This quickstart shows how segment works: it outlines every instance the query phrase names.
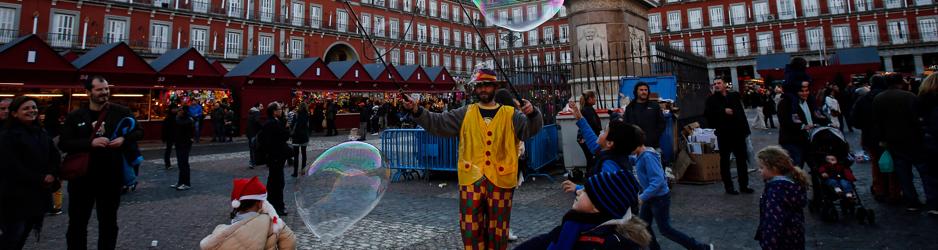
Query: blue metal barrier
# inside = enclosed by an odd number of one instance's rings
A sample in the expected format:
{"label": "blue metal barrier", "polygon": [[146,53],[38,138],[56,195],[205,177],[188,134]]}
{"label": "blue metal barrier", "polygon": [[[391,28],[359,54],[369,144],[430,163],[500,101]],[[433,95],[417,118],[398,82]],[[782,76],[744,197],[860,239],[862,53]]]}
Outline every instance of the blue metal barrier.
{"label": "blue metal barrier", "polygon": [[[408,179],[415,178],[421,178],[421,175],[427,175],[432,171],[456,171],[458,156],[458,139],[454,137],[441,137],[430,134],[423,129],[388,129],[381,133],[381,152],[390,169],[397,170],[392,177],[392,181],[398,181],[402,178]],[[550,163],[559,158],[558,129],[556,125],[549,125],[544,127],[533,137],[525,141],[529,169],[534,170],[526,176],[544,176],[550,179],[550,176],[539,171]]]}

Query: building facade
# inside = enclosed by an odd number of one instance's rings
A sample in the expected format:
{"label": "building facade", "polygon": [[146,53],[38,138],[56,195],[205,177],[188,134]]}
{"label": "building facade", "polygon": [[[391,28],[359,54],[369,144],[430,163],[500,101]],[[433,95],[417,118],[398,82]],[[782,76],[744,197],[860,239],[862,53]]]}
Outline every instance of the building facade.
{"label": "building facade", "polygon": [[813,65],[824,64],[826,59],[838,49],[862,47],[875,47],[881,59],[883,70],[919,75],[928,67],[938,62],[938,7],[933,0],[755,0],[735,1],[729,0],[697,1],[662,0],[660,7],[653,9],[648,16],[652,52],[655,46],[668,46],[696,54],[708,59],[709,74],[711,79],[718,75],[732,78],[735,86],[739,86],[738,81],[750,78],[760,78],[756,69],[756,58],[760,55],[783,53],[806,58]]}
{"label": "building facade", "polygon": [[[366,30],[387,62],[395,65],[410,64],[447,67],[454,75],[465,76],[477,64],[490,58],[483,48],[483,38],[498,55],[514,58],[513,65],[535,65],[569,60],[569,53],[564,54],[568,29],[564,12],[531,32],[510,33],[486,23],[484,15],[469,1],[463,1],[464,11],[458,2],[443,0],[354,0],[350,12],[342,1],[284,0],[0,0],[0,45],[26,34],[37,34],[59,51],[69,51],[80,54],[100,44],[124,41],[149,61],[170,49],[193,47],[209,58],[218,59],[230,68],[249,55],[275,54],[285,61],[309,57],[321,57],[326,61],[357,60],[366,63],[376,62],[378,55],[360,32]],[[512,9],[512,17],[525,18],[541,15],[541,5],[521,3]],[[485,39],[474,30],[473,21],[480,29]],[[349,16],[353,13],[358,16],[357,20]]]}

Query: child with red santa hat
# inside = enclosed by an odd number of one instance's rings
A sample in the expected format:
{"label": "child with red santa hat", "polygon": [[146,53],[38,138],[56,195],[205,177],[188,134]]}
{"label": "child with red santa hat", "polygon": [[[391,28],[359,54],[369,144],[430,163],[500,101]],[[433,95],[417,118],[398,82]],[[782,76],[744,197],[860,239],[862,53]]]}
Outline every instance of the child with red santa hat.
{"label": "child with red santa hat", "polygon": [[266,188],[256,176],[250,179],[234,179],[234,188],[231,195],[231,205],[234,209],[231,214],[232,221],[230,225],[218,225],[212,233],[200,242],[201,249],[296,249],[295,243],[296,239],[293,232],[277,214],[272,205],[266,200],[267,194]]}

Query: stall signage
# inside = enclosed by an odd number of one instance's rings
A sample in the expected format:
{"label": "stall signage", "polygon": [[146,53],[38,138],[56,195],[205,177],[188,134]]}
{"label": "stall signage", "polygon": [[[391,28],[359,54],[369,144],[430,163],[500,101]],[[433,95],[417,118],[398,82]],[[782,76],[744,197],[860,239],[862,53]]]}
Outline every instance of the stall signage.
{"label": "stall signage", "polygon": [[270,72],[270,74],[276,74],[276,65],[271,65]]}
{"label": "stall signage", "polygon": [[321,74],[321,68],[318,68],[317,66],[316,71],[316,76],[320,76]]}
{"label": "stall signage", "polygon": [[122,56],[117,56],[117,65],[115,66],[119,67],[123,67],[124,65],[124,57]]}
{"label": "stall signage", "polygon": [[195,63],[194,60],[188,60],[188,70],[192,71],[192,69],[193,71],[195,67]]}
{"label": "stall signage", "polygon": [[28,51],[27,58],[27,63],[35,63],[36,61],[36,51],[30,50],[32,51]]}

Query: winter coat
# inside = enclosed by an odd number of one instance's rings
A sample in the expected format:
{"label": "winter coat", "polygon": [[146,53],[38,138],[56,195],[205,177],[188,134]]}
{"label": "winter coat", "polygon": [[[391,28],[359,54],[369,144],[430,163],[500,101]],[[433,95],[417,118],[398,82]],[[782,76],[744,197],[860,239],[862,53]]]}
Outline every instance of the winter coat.
{"label": "winter coat", "polygon": [[220,106],[220,107],[213,110],[212,110],[211,114],[211,118],[215,124],[224,124],[225,119],[226,115],[225,107],[224,106]]}
{"label": "winter coat", "polygon": [[805,243],[804,208],[807,203],[807,196],[805,188],[795,183],[788,178],[779,176],[772,179],[766,183],[763,195],[760,199],[760,220],[755,239],[759,241],[762,249],[777,249],[790,250],[805,249]]}
{"label": "winter coat", "polygon": [[880,142],[885,142],[887,147],[891,153],[896,153],[903,154],[906,159],[910,158],[916,161],[925,159],[921,151],[923,143],[922,139],[924,135],[919,119],[920,114],[916,109],[916,103],[918,99],[913,93],[904,90],[896,89],[889,89],[876,96],[873,101],[872,124],[873,133],[877,134]]}
{"label": "winter coat", "polygon": [[52,206],[51,194],[54,190],[53,187],[44,184],[44,179],[46,175],[58,176],[61,157],[51,138],[40,127],[23,125],[18,122],[13,122],[11,126],[0,134],[0,158],[3,162],[0,166],[0,221],[6,221],[39,217],[40,219]]}
{"label": "winter coat", "polygon": [[175,142],[175,136],[174,136],[176,129],[175,123],[176,124],[176,113],[169,113],[164,119],[162,123],[161,134],[161,141],[165,143],[171,143]]}
{"label": "winter coat", "polygon": [[258,214],[257,216],[240,221],[231,225],[218,225],[211,234],[200,241],[200,248],[206,250],[229,250],[252,249],[283,250],[296,249],[296,237],[294,233],[290,228],[286,226],[278,233],[274,233],[271,227],[271,217],[266,214]]}
{"label": "winter coat", "polygon": [[545,246],[550,250],[575,249],[591,250],[596,249],[642,249],[642,246],[628,237],[625,231],[625,225],[628,221],[617,220],[598,214],[583,213],[571,210],[565,214],[561,225],[556,227],[543,237],[538,237],[531,240],[549,241],[531,245]]}
{"label": "winter coat", "polygon": [[309,142],[309,114],[306,112],[297,112],[292,124],[291,125],[292,130],[293,128],[292,141],[293,144],[305,144]]}
{"label": "winter coat", "polygon": [[[778,114],[779,132],[778,143],[783,145],[787,144],[807,146],[809,142],[808,133],[804,128],[807,116],[799,105],[794,105],[791,103],[800,101],[792,99],[791,96],[785,96],[778,104]],[[818,124],[820,118],[813,115],[813,106],[808,102],[809,106],[809,110],[812,116],[812,121],[814,124]]]}
{"label": "winter coat", "polygon": [[880,86],[876,86],[867,93],[859,97],[854,104],[851,117],[849,124],[854,127],[862,130],[861,141],[862,147],[868,150],[875,151],[879,151],[879,141],[878,134],[874,132],[873,125],[873,102],[875,97],[885,89]]}
{"label": "winter coat", "polygon": [[333,103],[328,103],[326,108],[325,115],[327,120],[332,120],[336,119],[336,115],[337,115],[339,109],[337,104]]}
{"label": "winter coat", "polygon": [[193,118],[187,116],[183,117],[177,117],[174,117],[175,125],[177,129],[174,140],[178,143],[186,143],[190,144],[194,142],[194,133],[195,129],[194,125],[195,121]]}
{"label": "winter coat", "polygon": [[624,120],[625,122],[637,125],[642,129],[645,134],[645,138],[644,145],[651,147],[659,147],[660,141],[660,137],[665,128],[666,125],[663,114],[658,103],[649,101],[644,103],[641,103],[634,101],[627,106],[624,115]]}
{"label": "winter coat", "polygon": [[260,115],[261,117],[260,111],[255,107],[253,107],[249,110],[246,131],[246,137],[255,137],[262,127],[263,125],[260,120]]}
{"label": "winter coat", "polygon": [[596,112],[592,105],[586,105],[581,108],[581,113],[583,118],[585,118],[589,126],[596,135],[598,136],[602,129],[601,119]]}
{"label": "winter coat", "polygon": [[[938,93],[932,93],[920,97],[920,103],[919,105],[923,123],[923,130],[925,135],[923,139],[924,148],[927,155],[938,155]],[[938,162],[938,157],[928,157],[928,159],[934,162]]]}
{"label": "winter coat", "polygon": [[293,155],[293,151],[286,142],[290,139],[290,132],[285,128],[285,123],[277,119],[268,119],[261,130],[263,134],[259,142],[271,161],[279,159],[286,159]]}
{"label": "winter coat", "polygon": [[368,122],[370,121],[373,111],[372,112],[372,107],[373,106],[365,104],[367,105],[362,106],[360,112],[360,122],[364,122],[362,123]]}
{"label": "winter coat", "polygon": [[852,171],[849,167],[842,164],[832,164],[824,163],[818,170],[819,173],[827,173],[829,177],[827,178],[845,179],[851,182],[857,181]]}
{"label": "winter coat", "polygon": [[763,100],[763,114],[766,116],[771,116],[776,114],[777,112],[777,104],[774,99],[775,94],[768,94],[770,95],[765,95],[761,97],[765,100]]}
{"label": "winter coat", "polygon": [[[715,93],[707,98],[705,108],[705,116],[709,128],[716,128],[715,132],[717,136],[724,137],[729,136],[733,138],[744,138],[751,133],[747,119],[742,104],[739,93],[735,92],[730,92],[725,96],[720,93]],[[725,111],[726,107],[733,110],[733,115],[727,115]]]}
{"label": "winter coat", "polygon": [[[109,148],[91,148],[91,135],[97,116],[92,117],[92,111],[87,107],[83,107],[70,113],[66,118],[58,145],[59,149],[67,153],[90,152],[90,161],[88,168],[87,176],[78,178],[91,180],[101,185],[108,185],[121,186],[124,178],[123,171],[125,153],[139,140],[143,137],[143,128],[139,124],[123,136],[124,140],[122,147],[117,149]],[[108,103],[107,112],[102,129],[96,136],[107,137],[113,135],[120,120],[127,117],[133,118],[131,111],[126,107],[113,103]]]}

